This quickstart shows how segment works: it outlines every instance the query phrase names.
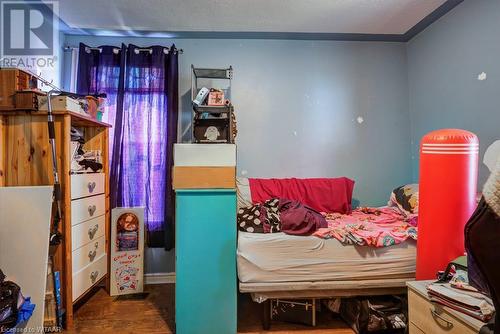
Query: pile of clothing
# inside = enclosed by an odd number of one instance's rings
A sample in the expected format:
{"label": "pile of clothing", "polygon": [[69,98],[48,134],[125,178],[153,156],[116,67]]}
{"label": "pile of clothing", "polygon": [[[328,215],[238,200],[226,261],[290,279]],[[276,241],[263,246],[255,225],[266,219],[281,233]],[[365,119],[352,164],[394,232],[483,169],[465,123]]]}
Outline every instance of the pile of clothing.
{"label": "pile of clothing", "polygon": [[[498,241],[500,238],[500,155],[494,164],[489,165],[491,173],[486,182],[478,205],[465,227],[465,244],[467,252],[468,272],[469,283],[483,293],[491,297],[496,310],[500,310],[500,270],[498,252]],[[496,312],[495,317],[489,324],[483,326],[481,333],[500,333],[500,312]]]}
{"label": "pile of clothing", "polygon": [[31,302],[29,297],[24,297],[21,292],[21,288],[14,282],[5,280],[6,277],[0,269],[0,333],[13,333],[17,332],[15,327],[27,321],[33,313],[35,306]]}
{"label": "pile of clothing", "polygon": [[342,176],[341,178],[287,179],[248,179],[251,202],[247,201],[243,195],[246,191],[242,182],[239,186],[239,207],[237,221],[239,230],[254,233],[267,233],[282,232],[295,235],[313,235],[325,239],[334,238],[347,245],[385,247],[401,243],[408,239],[417,239],[418,192],[418,185],[406,185],[394,189],[388,207],[376,208],[363,207],[352,210],[351,204],[354,181]]}
{"label": "pile of clothing", "polygon": [[72,127],[71,130],[71,150],[72,154],[71,161],[71,173],[82,173],[99,172],[103,169],[101,150],[84,150],[83,146],[85,143],[84,137],[82,132],[76,128]]}
{"label": "pile of clothing", "polygon": [[407,184],[396,188],[392,191],[387,207],[376,208],[366,207],[362,207],[355,209],[349,214],[337,213],[331,213],[325,214],[328,222],[328,227],[318,231],[313,235],[324,238],[335,238],[347,245],[349,244],[361,246],[386,247],[402,243],[408,239],[417,240],[418,232],[417,222],[418,216],[418,184]]}
{"label": "pile of clothing", "polygon": [[470,316],[482,321],[485,322],[489,321],[493,317],[495,310],[491,298],[481,293],[475,288],[468,284],[467,272],[463,270],[457,270],[450,282],[446,283],[433,283],[427,286],[427,291],[431,301],[448,307],[452,309]]}
{"label": "pile of clothing", "polygon": [[324,228],[328,226],[327,222],[323,215],[311,208],[299,202],[286,199],[272,198],[261,204],[257,204],[244,208],[238,209],[237,222],[240,231],[255,233],[271,233],[282,232],[294,235],[311,235],[320,228]]}
{"label": "pile of clothing", "polygon": [[293,235],[312,235],[325,239],[335,238],[346,245],[385,247],[401,243],[408,239],[417,240],[417,227],[412,225],[403,214],[394,208],[372,208],[364,207],[353,210],[350,214],[334,213],[321,213],[299,202],[286,199],[274,198],[261,203],[238,209],[237,222],[240,231],[255,233],[271,233],[282,232]]}
{"label": "pile of clothing", "polygon": [[388,202],[388,206],[394,208],[398,209],[406,218],[412,225],[416,226],[417,224],[418,213],[419,203],[419,184],[406,184],[401,186],[394,189],[391,194]]}

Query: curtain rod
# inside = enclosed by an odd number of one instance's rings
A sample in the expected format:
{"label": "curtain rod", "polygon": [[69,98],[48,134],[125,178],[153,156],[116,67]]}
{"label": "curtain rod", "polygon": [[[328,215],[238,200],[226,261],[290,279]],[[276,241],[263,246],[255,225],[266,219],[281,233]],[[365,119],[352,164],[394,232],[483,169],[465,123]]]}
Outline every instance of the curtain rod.
{"label": "curtain rod", "polygon": [[[136,48],[135,51],[138,55],[139,52],[152,52],[152,48]],[[65,51],[69,51],[77,49],[79,49],[79,47],[71,46],[66,46],[62,49]],[[101,48],[97,47],[87,47],[88,51],[93,50],[101,52],[102,50]],[[175,52],[177,51],[178,54],[183,54],[183,49],[179,49],[175,48],[174,51]],[[120,52],[122,50],[119,48],[113,48],[113,52],[116,53]],[[167,55],[170,50],[170,48],[168,47],[164,47],[164,50]]]}

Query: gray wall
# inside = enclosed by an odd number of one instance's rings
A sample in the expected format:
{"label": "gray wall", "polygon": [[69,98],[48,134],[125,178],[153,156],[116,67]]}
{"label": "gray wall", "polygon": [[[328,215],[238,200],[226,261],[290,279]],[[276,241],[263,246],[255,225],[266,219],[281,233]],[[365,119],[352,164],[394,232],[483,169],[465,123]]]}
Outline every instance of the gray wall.
{"label": "gray wall", "polygon": [[[188,132],[191,114],[189,97],[191,64],[202,67],[223,67],[231,64],[235,69],[232,97],[236,110],[238,126],[238,173],[251,177],[321,177],[348,176],[356,181],[354,196],[366,205],[382,205],[386,203],[392,188],[412,180],[411,172],[406,51],[405,43],[270,40],[184,40],[174,40],[177,47],[185,49],[180,58],[180,90],[182,117],[181,132]],[[76,46],[80,41],[93,46],[104,44],[119,45],[123,42],[146,46],[155,44],[170,45],[173,40],[71,36],[66,36],[66,45]],[[173,254],[158,250],[147,250],[146,272],[165,272],[174,270]],[[363,117],[363,122],[358,124],[357,117]]]}
{"label": "gray wall", "polygon": [[[409,101],[411,124],[413,168],[413,179],[418,180],[418,146],[421,138],[426,132],[441,128],[462,128],[476,133],[480,140],[480,158],[482,159],[485,149],[494,141],[500,138],[500,41],[498,33],[500,29],[500,0],[475,0],[465,1],[414,38],[407,44],[409,89]],[[479,186],[483,184],[489,173],[484,164],[480,163]],[[482,72],[487,73],[487,80],[478,81],[478,75]]]}
{"label": "gray wall", "polygon": [[[232,98],[237,111],[238,129],[238,174],[247,176],[280,177],[348,176],[356,180],[355,195],[364,205],[383,205],[391,189],[410,180],[418,180],[418,143],[424,134],[437,128],[454,127],[467,129],[478,134],[481,142],[481,158],[486,147],[500,137],[500,84],[500,45],[496,32],[500,31],[500,0],[475,0],[462,3],[408,43],[302,41],[282,40],[203,40],[73,36],[66,36],[65,45],[77,46],[80,41],[91,45],[133,43],[143,47],[155,44],[169,45],[173,42],[185,51],[180,57],[181,132],[183,141],[189,139],[190,105],[189,101],[190,65],[213,67],[232,65],[235,69]],[[174,253],[156,249],[146,249],[146,272],[174,272]],[[480,185],[489,173],[480,163]],[[69,53],[65,53],[64,73],[68,73]],[[484,71],[488,80],[478,81],[477,75]],[[361,115],[364,122],[356,122]]]}

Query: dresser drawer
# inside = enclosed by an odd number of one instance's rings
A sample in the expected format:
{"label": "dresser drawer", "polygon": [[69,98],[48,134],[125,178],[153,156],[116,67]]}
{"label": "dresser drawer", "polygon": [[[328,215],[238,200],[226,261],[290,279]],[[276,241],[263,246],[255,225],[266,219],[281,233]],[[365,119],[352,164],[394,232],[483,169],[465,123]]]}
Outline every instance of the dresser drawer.
{"label": "dresser drawer", "polygon": [[419,334],[423,333],[428,334],[439,334],[443,333],[456,334],[471,334],[478,333],[456,318],[451,315],[439,305],[433,304],[414,292],[409,290],[409,315],[410,321],[417,330],[414,327],[410,334],[416,333]]}
{"label": "dresser drawer", "polygon": [[105,189],[105,173],[88,173],[86,174],[75,174],[71,175],[71,198],[74,199],[100,194],[104,193]]}
{"label": "dresser drawer", "polygon": [[98,217],[84,222],[77,225],[72,226],[72,230],[71,234],[72,238],[72,251],[73,251],[91,242],[96,240],[105,234],[105,222],[106,215],[102,215]]}
{"label": "dresser drawer", "polygon": [[72,300],[73,302],[77,299],[90,288],[102,278],[107,272],[107,255],[103,254],[100,258],[94,260],[94,262],[85,267],[79,271],[73,274],[72,287]]}
{"label": "dresser drawer", "polygon": [[105,206],[105,195],[103,194],[101,195],[88,197],[71,201],[71,222],[72,226],[88,220],[105,214],[106,207]]}
{"label": "dresser drawer", "polygon": [[92,263],[101,257],[105,252],[105,245],[106,243],[104,235],[96,240],[87,244],[72,252],[72,274],[77,272],[84,267]]}

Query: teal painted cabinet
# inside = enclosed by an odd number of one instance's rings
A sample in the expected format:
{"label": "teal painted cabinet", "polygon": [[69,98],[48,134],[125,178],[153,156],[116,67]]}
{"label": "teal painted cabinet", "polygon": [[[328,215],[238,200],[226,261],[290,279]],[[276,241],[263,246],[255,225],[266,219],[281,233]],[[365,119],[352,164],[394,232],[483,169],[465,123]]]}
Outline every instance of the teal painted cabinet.
{"label": "teal painted cabinet", "polygon": [[176,294],[175,298],[176,328],[176,334],[235,334],[237,329],[237,304],[236,243],[236,195],[235,190],[230,189],[176,190]]}

